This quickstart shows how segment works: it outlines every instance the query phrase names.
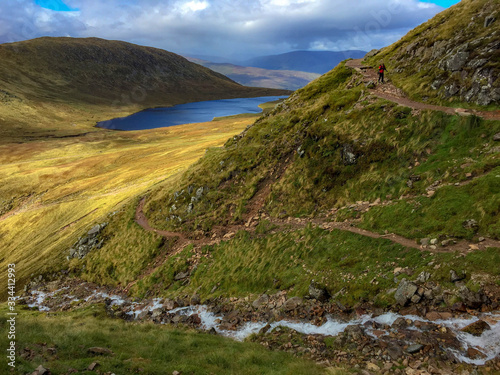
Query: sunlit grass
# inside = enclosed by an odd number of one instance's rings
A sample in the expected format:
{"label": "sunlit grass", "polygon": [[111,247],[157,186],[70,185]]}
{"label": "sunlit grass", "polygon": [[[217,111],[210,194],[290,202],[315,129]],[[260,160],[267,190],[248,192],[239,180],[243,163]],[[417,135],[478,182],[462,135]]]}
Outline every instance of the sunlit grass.
{"label": "sunlit grass", "polygon": [[[108,220],[107,215],[116,210],[131,199],[143,193],[156,184],[174,175],[196,161],[210,147],[220,146],[231,136],[238,133],[254,121],[257,116],[244,115],[207,123],[191,124],[167,128],[129,132],[117,132],[102,130],[85,136],[57,139],[48,138],[21,144],[12,143],[0,145],[0,206],[1,224],[0,228],[1,254],[0,268],[10,263],[18,263],[18,286],[29,278],[32,273],[36,274],[62,266],[71,245],[94,224]],[[0,283],[5,280],[1,274]]]}

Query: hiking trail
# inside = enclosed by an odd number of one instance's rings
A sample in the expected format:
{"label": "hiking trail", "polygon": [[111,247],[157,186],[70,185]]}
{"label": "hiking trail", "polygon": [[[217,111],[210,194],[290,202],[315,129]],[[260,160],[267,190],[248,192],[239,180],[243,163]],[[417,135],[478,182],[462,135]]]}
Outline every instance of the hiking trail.
{"label": "hiking trail", "polygon": [[500,110],[492,111],[481,111],[472,109],[456,108],[428,104],[411,100],[399,89],[389,82],[378,84],[378,76],[376,70],[371,67],[363,65],[362,60],[364,59],[354,59],[346,62],[346,66],[360,73],[363,77],[363,82],[366,83],[372,82],[375,84],[375,88],[369,90],[371,94],[383,99],[417,110],[429,110],[440,111],[452,115],[459,114],[457,115],[465,116],[474,115],[489,120],[500,120]]}

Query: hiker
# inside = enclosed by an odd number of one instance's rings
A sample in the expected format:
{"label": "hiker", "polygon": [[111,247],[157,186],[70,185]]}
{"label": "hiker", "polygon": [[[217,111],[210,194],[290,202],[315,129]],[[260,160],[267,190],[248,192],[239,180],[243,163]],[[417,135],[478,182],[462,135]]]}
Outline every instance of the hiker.
{"label": "hiker", "polygon": [[384,63],[381,63],[380,67],[379,65],[379,77],[378,82],[380,82],[384,83],[384,71],[388,71],[387,70]]}

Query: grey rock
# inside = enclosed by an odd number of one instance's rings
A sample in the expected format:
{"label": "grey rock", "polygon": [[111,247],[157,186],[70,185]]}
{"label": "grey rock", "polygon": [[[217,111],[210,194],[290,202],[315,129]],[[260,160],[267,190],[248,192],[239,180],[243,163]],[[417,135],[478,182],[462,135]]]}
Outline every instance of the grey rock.
{"label": "grey rock", "polygon": [[342,153],[342,158],[345,165],[352,165],[356,164],[357,160],[356,154],[354,153],[354,149],[352,145],[348,144],[344,144],[343,146]]}
{"label": "grey rock", "polygon": [[95,225],[93,228],[88,231],[87,235],[90,236],[94,236],[98,234],[101,230],[101,226],[99,225]]}
{"label": "grey rock", "polygon": [[484,304],[488,303],[489,301],[488,297],[484,293],[484,291],[480,290],[477,292],[470,291],[466,286],[462,286],[458,292],[458,296],[463,302],[467,307],[475,309],[479,308]]}
{"label": "grey rock", "polygon": [[484,26],[485,28],[491,26],[496,20],[496,18],[492,15],[490,15],[486,17],[484,22]]}
{"label": "grey rock", "polygon": [[190,202],[186,210],[187,213],[191,213],[193,211],[194,207],[194,205],[192,201],[191,204]]}
{"label": "grey rock", "polygon": [[400,345],[399,345],[396,343],[391,343],[387,348],[388,355],[390,356],[392,360],[396,360],[400,358],[403,354],[403,350]]}
{"label": "grey rock", "polygon": [[197,189],[196,194],[196,198],[199,199],[201,198],[205,190],[204,187],[199,187],[201,188]]}
{"label": "grey rock", "polygon": [[454,71],[458,71],[462,69],[465,65],[467,62],[469,57],[469,53],[467,52],[458,52],[446,60],[446,62],[445,67],[446,65],[447,70]]}
{"label": "grey rock", "polygon": [[269,296],[266,294],[264,294],[260,296],[252,303],[252,305],[255,309],[256,308],[267,305],[269,302]]}
{"label": "grey rock", "polygon": [[415,281],[418,284],[423,284],[428,281],[431,275],[429,272],[423,271],[419,274],[419,275]]}
{"label": "grey rock", "polygon": [[174,277],[174,281],[175,279],[176,281],[186,279],[190,275],[189,271],[185,271],[187,272],[181,272],[177,273]]}
{"label": "grey rock", "polygon": [[358,325],[350,325],[346,327],[344,331],[344,335],[348,337],[349,339],[357,341],[365,337],[365,333],[362,327]]}
{"label": "grey rock", "polygon": [[368,58],[372,57],[376,55],[380,52],[380,49],[373,49],[371,50],[366,54],[364,58]]}
{"label": "grey rock", "polygon": [[433,90],[437,90],[438,89],[442,86],[443,82],[442,80],[435,80],[431,85],[431,87]]}
{"label": "grey rock", "polygon": [[420,240],[420,244],[423,246],[425,246],[429,245],[430,241],[430,239],[428,238],[424,238]]}
{"label": "grey rock", "polygon": [[413,296],[414,296],[418,289],[417,285],[416,285],[412,282],[408,281],[407,279],[403,278],[400,283],[396,291],[394,296],[396,300],[396,302],[402,306],[403,306],[407,305]]}
{"label": "grey rock", "polygon": [[450,270],[450,281],[453,282],[457,282],[465,279],[466,277],[466,275],[464,271],[461,272],[459,276],[455,270]]}
{"label": "grey rock", "polygon": [[462,226],[466,229],[472,229],[477,230],[478,228],[478,222],[474,219],[468,219],[462,223]]}
{"label": "grey rock", "polygon": [[302,298],[298,297],[294,297],[289,299],[284,303],[283,308],[286,311],[291,311],[296,309],[301,306],[302,302]]}
{"label": "grey rock", "polygon": [[424,346],[420,344],[412,344],[414,345],[410,345],[406,350],[408,353],[412,354],[417,353],[421,350],[422,350]]}
{"label": "grey rock", "polygon": [[449,97],[454,96],[459,93],[460,89],[460,87],[458,84],[454,83],[453,83],[450,85],[445,86],[445,93],[446,97]]}
{"label": "grey rock", "polygon": [[327,301],[330,297],[330,295],[326,288],[317,284],[314,280],[310,282],[309,289],[308,288],[309,295],[310,297],[323,302]]}
{"label": "grey rock", "polygon": [[500,141],[500,133],[496,133],[493,137],[493,141]]}
{"label": "grey rock", "polygon": [[31,374],[33,375],[49,375],[51,374],[49,369],[44,368],[43,365],[39,365],[36,370]]}
{"label": "grey rock", "polygon": [[304,158],[305,152],[302,148],[302,146],[299,146],[297,150],[297,153],[301,159],[303,156]]}
{"label": "grey rock", "polygon": [[370,81],[366,83],[365,82],[365,87],[369,89],[374,89],[376,86],[375,82],[371,81]]}

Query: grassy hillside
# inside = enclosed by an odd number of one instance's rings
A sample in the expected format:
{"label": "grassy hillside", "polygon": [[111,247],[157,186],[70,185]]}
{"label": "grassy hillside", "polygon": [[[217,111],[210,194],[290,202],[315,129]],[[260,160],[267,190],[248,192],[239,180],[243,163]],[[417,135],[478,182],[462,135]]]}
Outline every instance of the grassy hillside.
{"label": "grassy hillside", "polygon": [[[10,263],[18,263],[17,281],[19,289],[33,275],[63,268],[71,245],[97,222],[108,221],[111,214],[123,205],[165,179],[174,176],[201,157],[207,147],[219,146],[229,137],[239,132],[254,121],[257,115],[242,115],[211,122],[135,132],[102,131],[80,136],[61,138],[57,137],[24,143],[0,145],[0,251],[2,255],[0,266],[4,267]],[[147,254],[154,253],[158,238],[152,235],[140,240],[136,246],[144,248]],[[5,282],[6,275],[0,275],[0,282]],[[122,239],[131,237],[129,232]]]}
{"label": "grassy hillside", "polygon": [[33,40],[0,45],[0,129],[3,142],[13,137],[36,135],[45,135],[58,130],[62,135],[77,134],[88,130],[98,121],[134,112],[145,108],[214,99],[259,96],[281,94],[278,90],[245,87],[220,74],[188,61],[181,56],[155,48],[139,46],[119,41],[111,41],[94,38],[79,39],[71,38],[41,38]]}
{"label": "grassy hillside", "polygon": [[384,61],[388,69],[390,79],[409,96],[417,100],[452,105],[489,106],[494,110],[500,103],[500,44],[498,38],[500,30],[500,14],[497,0],[462,0],[460,3],[440,13],[430,20],[411,31],[397,43],[383,49],[376,55],[367,60],[374,68]]}
{"label": "grassy hillside", "polygon": [[[86,267],[84,274],[89,280],[114,284],[132,282],[131,275],[142,275],[133,290],[139,293],[154,292],[165,294],[197,290],[210,294],[215,285],[224,285],[216,293],[242,296],[281,288],[305,296],[310,280],[314,277],[331,286],[333,292],[348,288],[349,276],[340,283],[330,277],[337,264],[346,274],[359,275],[362,269],[373,269],[388,261],[387,271],[368,276],[389,278],[391,267],[402,267],[409,250],[405,247],[385,248],[384,241],[364,240],[355,234],[347,254],[335,249],[351,241],[338,234],[330,237],[329,231],[304,232],[293,224],[297,218],[305,222],[320,218],[380,233],[394,233],[407,239],[415,246],[435,238],[435,251],[446,253],[448,244],[464,240],[470,241],[469,251],[479,248],[484,238],[500,240],[500,156],[498,138],[500,122],[403,107],[370,94],[358,73],[342,64],[298,91],[239,135],[228,140],[222,148],[211,149],[176,181],[154,189],[148,197],[145,210],[151,224],[158,229],[184,232],[190,238],[214,238],[226,227],[226,245],[187,248],[173,259],[160,255],[119,265],[112,261],[115,248],[123,229],[114,223],[108,230],[114,240],[80,264],[73,264],[76,270]],[[437,263],[466,268],[472,285],[479,280],[496,286],[500,280],[498,270],[481,268],[482,261],[498,264],[498,248],[484,249],[453,262],[436,257]],[[366,277],[346,295],[344,302],[354,304],[367,298],[391,304],[379,282],[368,286]],[[449,283],[449,274],[440,266],[434,271],[428,268],[428,252],[417,252],[410,262],[417,271],[420,266],[433,272],[437,281]],[[448,29],[456,17],[459,21],[462,7],[454,7],[442,27]],[[190,285],[186,287],[174,280],[175,274],[191,271]],[[250,233],[229,233],[233,224],[249,232],[253,222],[257,227]],[[132,222],[134,209],[130,207],[121,220]],[[101,276],[111,263],[115,265],[112,275]],[[333,265],[319,269],[314,265],[333,261]],[[461,4],[466,7],[486,2],[466,2]],[[309,244],[300,244],[303,237],[310,238]],[[277,227],[280,219],[285,220],[285,226]],[[321,249],[331,249],[321,254],[314,253]],[[145,263],[149,264],[148,272],[144,272]]]}
{"label": "grassy hillside", "polygon": [[[31,374],[40,364],[49,369],[53,375],[72,373],[96,373],[87,369],[93,363],[99,363],[96,367],[98,373],[111,373],[126,374],[141,373],[153,375],[158,374],[171,374],[175,371],[185,374],[266,374],[275,375],[295,374],[334,374],[310,361],[294,358],[291,354],[270,351],[255,343],[240,343],[230,339],[186,329],[178,329],[152,324],[129,324],[121,320],[109,318],[103,305],[93,306],[68,313],[62,312],[48,316],[26,310],[19,312],[18,320],[23,322],[17,325],[17,348],[22,354],[16,358],[16,368],[11,371],[5,360],[0,368],[4,374]],[[8,328],[6,318],[7,308],[0,306],[1,313],[0,328],[6,332]],[[109,354],[100,355],[91,353],[88,349],[97,347],[109,349]],[[0,341],[3,347],[10,348],[5,334]]]}

